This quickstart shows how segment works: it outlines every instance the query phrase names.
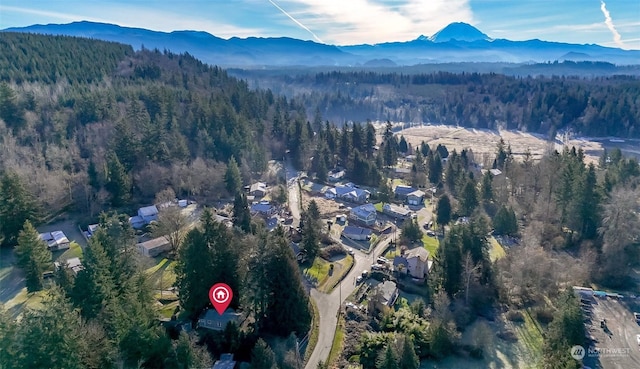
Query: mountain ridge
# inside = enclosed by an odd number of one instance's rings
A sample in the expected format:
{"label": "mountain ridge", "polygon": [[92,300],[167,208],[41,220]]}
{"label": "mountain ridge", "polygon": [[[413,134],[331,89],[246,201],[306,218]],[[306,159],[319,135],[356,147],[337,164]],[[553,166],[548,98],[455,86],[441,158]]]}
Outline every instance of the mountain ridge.
{"label": "mountain ridge", "polygon": [[388,59],[397,65],[411,65],[429,63],[458,62],[503,62],[516,63],[547,62],[561,60],[566,55],[584,55],[590,61],[603,61],[621,65],[640,64],[640,50],[624,50],[592,44],[572,44],[534,39],[523,41],[515,41],[504,39],[493,39],[472,25],[460,22],[451,23],[429,37],[421,36],[413,40],[368,44],[339,46],[286,37],[233,37],[225,39],[204,31],[184,30],[166,32],[87,21],[80,21],[64,24],[53,24],[8,28],[1,32],[21,32],[85,37],[128,44],[137,49],[143,48],[169,50],[180,53],[187,52],[208,63],[229,67],[286,66],[366,66],[368,61]]}

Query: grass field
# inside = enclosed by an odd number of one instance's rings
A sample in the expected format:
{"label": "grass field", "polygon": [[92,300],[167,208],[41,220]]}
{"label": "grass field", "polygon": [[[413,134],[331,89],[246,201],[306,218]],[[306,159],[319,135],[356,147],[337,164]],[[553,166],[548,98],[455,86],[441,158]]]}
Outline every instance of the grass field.
{"label": "grass field", "polygon": [[493,262],[506,256],[505,250],[504,249],[498,242],[494,237],[490,237],[489,240],[491,247],[489,251],[490,260]]}
{"label": "grass field", "polygon": [[74,241],[73,240],[70,244],[70,248],[66,250],[65,251],[65,252],[58,257],[57,260],[67,260],[76,257],[83,259],[82,258],[83,253],[80,245]]}
{"label": "grass field", "polygon": [[333,262],[334,266],[334,271],[332,276],[328,276],[324,284],[320,285],[318,289],[322,292],[329,293],[335,288],[338,283],[351,269],[354,263],[354,259],[352,255],[347,255],[347,256],[339,260]]}
{"label": "grass field", "polygon": [[439,242],[437,238],[426,235],[423,235],[422,240],[422,242],[424,246],[429,252],[430,256],[435,256],[439,247]]}

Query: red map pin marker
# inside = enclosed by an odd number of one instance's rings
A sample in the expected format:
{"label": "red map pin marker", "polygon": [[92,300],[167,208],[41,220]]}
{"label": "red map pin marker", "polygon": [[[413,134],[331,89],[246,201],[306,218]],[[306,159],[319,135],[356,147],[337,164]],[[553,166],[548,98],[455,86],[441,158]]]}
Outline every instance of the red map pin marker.
{"label": "red map pin marker", "polygon": [[231,289],[227,284],[223,283],[217,283],[211,287],[209,293],[209,297],[212,304],[218,313],[221,315],[223,314],[229,305],[233,297],[233,293]]}

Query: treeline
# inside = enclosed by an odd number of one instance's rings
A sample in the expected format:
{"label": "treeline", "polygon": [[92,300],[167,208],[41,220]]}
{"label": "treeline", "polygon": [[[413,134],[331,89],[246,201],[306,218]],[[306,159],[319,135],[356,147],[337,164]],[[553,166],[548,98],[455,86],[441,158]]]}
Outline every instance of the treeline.
{"label": "treeline", "polygon": [[[229,76],[219,68],[206,65],[187,54],[178,55],[167,52],[145,50],[135,53],[121,45],[75,38],[3,33],[0,51],[8,68],[0,68],[4,82],[0,85],[0,171],[14,173],[21,178],[46,215],[55,214],[67,208],[95,215],[112,205],[123,209],[150,202],[156,193],[167,187],[173,187],[178,195],[208,201],[228,196],[221,184],[220,174],[231,156],[237,160],[245,180],[264,171],[270,157],[282,158],[286,143],[280,139],[307,122],[303,107],[266,91],[249,89],[245,83]],[[65,78],[50,79],[51,70]],[[15,49],[23,50],[15,56]]]}
{"label": "treeline", "polygon": [[[211,366],[210,352],[217,356],[224,352],[235,352],[237,361],[262,360],[260,349],[271,350],[270,346],[253,348],[261,337],[278,346],[296,332],[301,337],[308,332],[311,321],[311,309],[308,295],[302,284],[300,273],[288,239],[282,227],[268,234],[260,228],[255,235],[236,232],[215,221],[211,210],[204,210],[201,219],[201,225],[188,233],[178,249],[176,273],[180,307],[174,313],[180,323],[195,324],[205,309],[210,308],[208,292],[211,285],[221,282],[230,285],[235,295],[230,307],[242,312],[241,327],[232,322],[221,332],[199,331],[199,335],[181,333],[178,324],[166,329],[159,325],[149,278],[138,259],[134,232],[127,220],[129,216],[118,214],[102,214],[98,229],[84,250],[83,267],[76,275],[63,266],[56,271],[55,284],[48,288],[42,279],[42,271],[51,268],[51,254],[33,226],[27,221],[20,233],[16,251],[20,266],[26,270],[28,292],[35,292],[45,288],[43,307],[26,309],[18,323],[0,304],[0,368],[186,368]],[[290,363],[294,348],[283,351],[277,346],[280,368],[297,368],[296,363]]]}
{"label": "treeline", "polygon": [[640,112],[637,101],[640,90],[640,82],[636,77],[619,76],[587,78],[567,77],[516,77],[493,73],[460,73],[440,72],[412,74],[364,72],[339,72],[335,71],[291,76],[270,76],[261,81],[260,75],[250,75],[258,80],[261,86],[267,86],[303,102],[309,111],[318,108],[323,116],[338,121],[388,120],[410,122],[426,122],[457,125],[466,127],[495,129],[499,128],[516,129],[548,135],[563,130],[570,129],[582,135],[601,136],[639,137]]}

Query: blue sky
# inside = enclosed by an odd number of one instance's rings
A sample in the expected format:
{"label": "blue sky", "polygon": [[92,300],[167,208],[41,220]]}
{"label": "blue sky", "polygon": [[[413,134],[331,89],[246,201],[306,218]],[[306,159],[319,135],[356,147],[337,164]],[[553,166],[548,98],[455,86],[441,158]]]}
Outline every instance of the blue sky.
{"label": "blue sky", "polygon": [[517,0],[176,0],[172,1],[156,0],[43,0],[0,0],[0,29],[35,24],[60,23],[82,20],[98,21],[162,31],[185,30],[202,30],[223,38],[256,36],[269,37],[287,36],[341,45],[411,40],[421,35],[431,35],[451,22],[460,21],[472,24],[491,37],[515,40],[539,39],[551,41],[578,43],[591,43],[629,49],[640,49],[640,0]]}

